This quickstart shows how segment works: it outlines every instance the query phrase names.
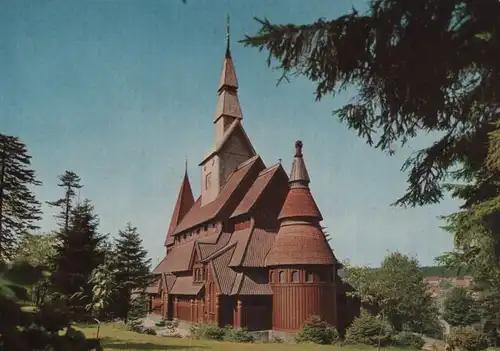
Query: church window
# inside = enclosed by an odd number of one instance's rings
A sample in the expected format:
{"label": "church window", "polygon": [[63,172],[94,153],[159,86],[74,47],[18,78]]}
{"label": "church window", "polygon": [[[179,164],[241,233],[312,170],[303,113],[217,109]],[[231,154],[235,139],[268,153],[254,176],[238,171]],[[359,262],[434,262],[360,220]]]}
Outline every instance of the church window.
{"label": "church window", "polygon": [[269,277],[270,281],[270,282],[274,282],[274,278],[275,272],[271,272],[270,275],[270,279]]}
{"label": "church window", "polygon": [[211,186],[211,172],[210,172],[205,175],[205,189],[209,189]]}
{"label": "church window", "polygon": [[292,282],[294,282],[295,283],[299,281],[299,272],[297,271],[293,271],[291,276],[292,280],[291,278]]}
{"label": "church window", "polygon": [[314,276],[313,272],[309,271],[307,271],[306,274],[306,282],[313,282],[313,276]]}
{"label": "church window", "polygon": [[279,274],[279,282],[285,282],[285,275],[284,271],[280,271]]}

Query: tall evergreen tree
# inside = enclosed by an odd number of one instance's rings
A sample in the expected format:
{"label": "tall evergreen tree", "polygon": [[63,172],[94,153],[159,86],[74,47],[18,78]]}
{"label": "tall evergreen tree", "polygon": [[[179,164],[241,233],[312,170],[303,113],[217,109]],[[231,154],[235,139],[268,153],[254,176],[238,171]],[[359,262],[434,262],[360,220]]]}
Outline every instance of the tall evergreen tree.
{"label": "tall evergreen tree", "polygon": [[56,207],[60,208],[60,213],[55,216],[59,221],[59,223],[65,232],[68,232],[70,216],[73,204],[73,200],[77,194],[76,191],[84,186],[80,184],[81,179],[76,173],[72,171],[66,170],[63,174],[59,175],[58,178],[60,182],[58,186],[63,188],[65,193],[63,198],[53,201],[48,201],[47,204],[52,207]]}
{"label": "tall evergreen tree", "polygon": [[73,306],[75,312],[82,311],[90,302],[92,298],[92,285],[89,281],[93,270],[103,262],[104,254],[102,247],[106,237],[98,233],[99,220],[90,201],[86,199],[81,204],[77,204],[71,211],[67,233],[61,232],[58,235],[58,244],[53,262],[55,270],[52,276],[53,289],[68,301],[69,306]]}
{"label": "tall evergreen tree", "polygon": [[31,157],[28,153],[27,147],[16,137],[0,134],[0,262],[4,262],[10,258],[16,243],[20,235],[37,228],[36,223],[41,217],[40,203],[36,199],[30,187],[41,185],[42,183],[36,180],[35,171],[31,169]]}
{"label": "tall evergreen tree", "polygon": [[444,309],[442,317],[446,322],[452,326],[469,326],[480,321],[480,317],[478,307],[471,295],[465,288],[459,287],[455,287],[447,295],[443,305]]}
{"label": "tall evergreen tree", "polygon": [[132,227],[131,223],[127,223],[126,227],[118,232],[118,236],[115,240],[115,254],[117,267],[115,279],[118,287],[117,306],[117,312],[118,316],[126,320],[129,312],[132,306],[132,293],[135,291],[142,292],[151,281],[151,260],[147,258],[147,252],[144,248],[139,234],[136,227]]}

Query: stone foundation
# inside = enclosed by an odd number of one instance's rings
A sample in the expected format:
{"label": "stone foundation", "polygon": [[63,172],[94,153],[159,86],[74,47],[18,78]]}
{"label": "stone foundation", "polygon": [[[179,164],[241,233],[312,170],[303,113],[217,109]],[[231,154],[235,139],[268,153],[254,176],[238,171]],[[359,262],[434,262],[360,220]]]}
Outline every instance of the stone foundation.
{"label": "stone foundation", "polygon": [[269,330],[268,335],[269,333],[269,340],[275,339],[279,339],[286,343],[294,342],[295,340],[295,333],[286,332],[273,330]]}

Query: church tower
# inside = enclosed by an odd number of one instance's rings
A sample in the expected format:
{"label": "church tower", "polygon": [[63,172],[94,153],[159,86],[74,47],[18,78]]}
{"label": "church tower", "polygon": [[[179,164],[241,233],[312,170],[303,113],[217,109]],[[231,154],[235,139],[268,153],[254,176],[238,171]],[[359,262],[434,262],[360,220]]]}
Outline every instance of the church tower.
{"label": "church tower", "polygon": [[212,150],[203,160],[200,164],[202,176],[202,193],[201,205],[203,206],[213,201],[217,196],[227,180],[234,170],[243,162],[254,156],[256,153],[241,123],[243,116],[237,93],[238,87],[238,82],[230,49],[229,16],[227,20],[226,45],[226,51],[219,83],[218,92],[218,101],[216,111],[213,122],[215,127],[215,138]]}
{"label": "church tower", "polygon": [[273,308],[281,313],[273,313],[273,330],[288,332],[297,332],[309,317],[317,315],[332,325],[336,323],[335,282],[335,266],[337,261],[320,226],[322,216],[313,198],[309,188],[310,179],[304,161],[302,151],[303,144],[298,140],[295,145],[296,150],[289,180],[290,189],[279,215],[280,227],[273,245],[266,258],[266,265],[269,269],[269,280],[273,294]]}

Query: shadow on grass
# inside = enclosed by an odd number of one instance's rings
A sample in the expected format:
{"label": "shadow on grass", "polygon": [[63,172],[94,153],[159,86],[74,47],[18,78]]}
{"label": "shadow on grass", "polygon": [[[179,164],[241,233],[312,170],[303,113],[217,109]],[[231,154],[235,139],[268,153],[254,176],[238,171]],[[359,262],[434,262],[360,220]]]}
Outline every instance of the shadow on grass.
{"label": "shadow on grass", "polygon": [[172,350],[178,350],[201,349],[209,349],[205,346],[195,345],[170,345],[158,344],[150,342],[120,342],[116,339],[106,337],[101,339],[101,344],[105,349],[114,350],[157,350],[161,349]]}

